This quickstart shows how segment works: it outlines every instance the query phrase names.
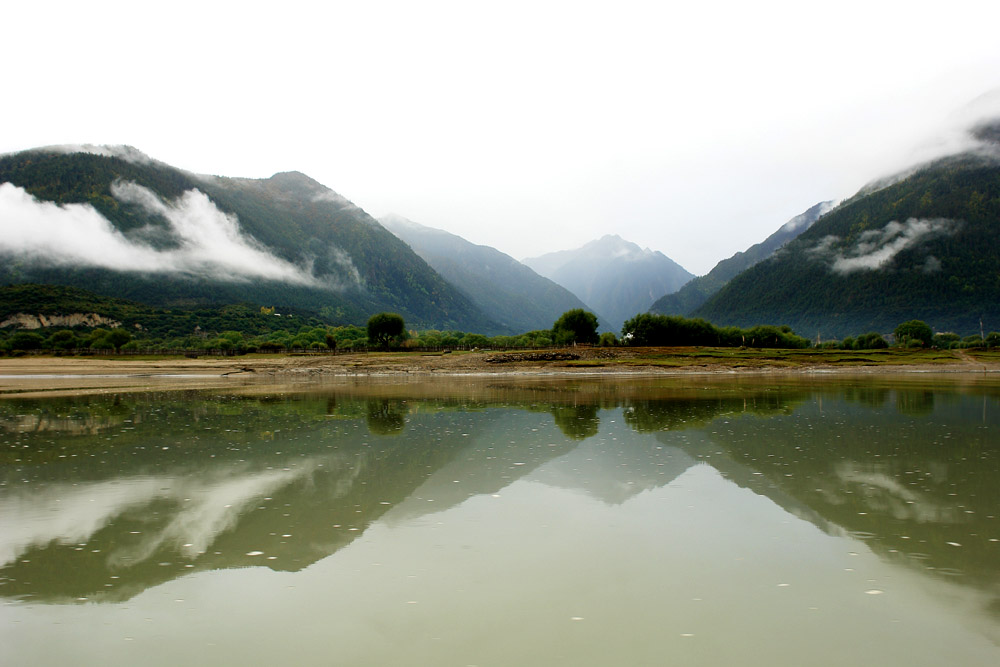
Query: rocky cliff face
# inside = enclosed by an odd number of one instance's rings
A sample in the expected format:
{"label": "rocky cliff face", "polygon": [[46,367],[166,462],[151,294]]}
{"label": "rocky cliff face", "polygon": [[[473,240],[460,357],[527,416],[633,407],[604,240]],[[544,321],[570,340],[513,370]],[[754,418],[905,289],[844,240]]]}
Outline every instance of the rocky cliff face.
{"label": "rocky cliff face", "polygon": [[60,326],[65,327],[83,326],[88,327],[97,327],[101,326],[120,327],[121,322],[100,315],[96,313],[76,313],[65,315],[55,315],[16,313],[0,322],[0,327],[7,327],[14,326],[23,329],[35,329]]}

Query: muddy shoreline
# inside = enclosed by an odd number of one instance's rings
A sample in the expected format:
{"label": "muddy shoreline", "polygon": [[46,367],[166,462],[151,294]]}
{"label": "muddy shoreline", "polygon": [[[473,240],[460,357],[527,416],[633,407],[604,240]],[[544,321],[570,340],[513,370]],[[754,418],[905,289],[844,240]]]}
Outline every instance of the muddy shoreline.
{"label": "muddy shoreline", "polygon": [[516,377],[520,378],[597,377],[645,378],[697,376],[725,377],[740,376],[782,377],[901,375],[974,375],[1000,382],[1000,362],[978,360],[960,352],[936,363],[848,364],[825,363],[822,354],[790,361],[780,352],[762,355],[749,362],[745,356],[691,363],[691,350],[676,353],[684,364],[670,364],[670,351],[658,350],[655,359],[647,350],[591,348],[534,354],[481,352],[442,354],[398,353],[368,353],[292,356],[253,355],[244,357],[160,358],[151,359],[37,356],[0,358],[0,397],[162,389],[221,388],[267,383],[278,384],[358,378],[430,379],[436,377]]}

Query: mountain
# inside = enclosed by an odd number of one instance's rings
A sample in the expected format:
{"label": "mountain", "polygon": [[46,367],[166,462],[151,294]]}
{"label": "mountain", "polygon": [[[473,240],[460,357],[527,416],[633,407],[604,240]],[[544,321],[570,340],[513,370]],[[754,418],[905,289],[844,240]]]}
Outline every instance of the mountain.
{"label": "mountain", "polygon": [[888,332],[904,320],[924,319],[934,330],[970,334],[993,330],[1000,330],[1000,149],[1000,123],[996,122],[972,130],[977,143],[973,150],[930,163],[899,176],[868,187],[826,215],[769,258],[738,275],[692,314],[720,324],[747,326],[758,323],[788,324],[803,335],[836,338],[871,331]]}
{"label": "mountain", "polygon": [[160,306],[196,308],[227,303],[248,302],[315,313],[332,323],[363,323],[376,311],[394,311],[402,314],[410,326],[507,333],[432,269],[407,246],[356,205],[302,173],[289,172],[262,179],[198,176],[151,159],[134,149],[85,147],[78,149],[38,149],[0,157],[0,284],[38,283],[82,287],[96,293]]}
{"label": "mountain", "polygon": [[518,332],[550,328],[562,313],[573,308],[589,308],[569,291],[509,256],[491,247],[476,245],[460,237],[444,231],[424,226],[399,216],[391,215],[380,219],[381,224],[404,241],[437,272],[467,295],[474,304],[505,328]]}
{"label": "mountain", "polygon": [[694,276],[660,252],[644,249],[615,235],[608,235],[574,250],[561,251],[523,260],[525,264],[544,276],[563,286],[608,319],[601,321],[602,328],[618,331],[625,320],[649,309],[652,303],[662,295],[674,292]]}
{"label": "mountain", "polygon": [[677,291],[663,296],[650,307],[650,312],[667,315],[688,315],[700,306],[735,276],[768,257],[785,244],[810,228],[815,221],[834,207],[836,202],[828,201],[816,204],[804,212],[794,217],[763,241],[718,263],[708,274],[692,279]]}

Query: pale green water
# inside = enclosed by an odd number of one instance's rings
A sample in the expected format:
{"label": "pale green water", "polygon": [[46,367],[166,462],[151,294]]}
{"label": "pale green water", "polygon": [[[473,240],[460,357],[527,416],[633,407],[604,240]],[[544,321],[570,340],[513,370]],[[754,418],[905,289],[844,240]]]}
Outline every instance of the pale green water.
{"label": "pale green water", "polygon": [[1000,660],[1000,394],[996,387],[833,383],[782,387],[757,384],[553,383],[517,387],[486,380],[461,384],[330,387],[261,396],[192,392],[0,401],[0,665],[690,665],[996,665]]}

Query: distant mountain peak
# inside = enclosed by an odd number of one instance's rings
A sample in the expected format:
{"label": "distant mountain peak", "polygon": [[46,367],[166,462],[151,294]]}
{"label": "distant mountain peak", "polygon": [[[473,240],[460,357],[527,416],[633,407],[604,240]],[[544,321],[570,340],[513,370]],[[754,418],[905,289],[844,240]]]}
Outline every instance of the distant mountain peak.
{"label": "distant mountain peak", "polygon": [[657,255],[666,259],[664,254],[649,248],[644,248],[633,242],[623,238],[617,234],[609,234],[586,244],[579,250],[589,252],[598,253],[602,256],[608,256],[630,260],[638,260]]}
{"label": "distant mountain peak", "polygon": [[303,173],[298,171],[277,172],[265,181],[290,194],[310,196],[314,198],[321,198],[326,199],[333,195],[338,199],[345,199],[326,186]]}
{"label": "distant mountain peak", "polygon": [[328,188],[309,176],[299,171],[292,170],[292,171],[277,172],[268,179],[276,183],[284,183],[319,189],[328,190]]}
{"label": "distant mountain peak", "polygon": [[464,292],[485,312],[512,331],[547,329],[566,310],[588,307],[562,286],[536,273],[530,268],[492,247],[474,244],[461,237],[443,230],[426,226],[395,214],[380,217],[381,224],[404,241],[434,269]]}
{"label": "distant mountain peak", "polygon": [[[270,177],[262,179],[252,178],[237,178],[203,177],[201,178],[222,186],[233,185],[254,190],[262,190],[272,197],[282,201],[304,204],[315,203],[331,203],[342,209],[362,210],[348,199],[302,172],[296,171],[277,172]],[[374,222],[370,218],[367,222]]]}
{"label": "distant mountain peak", "polygon": [[644,248],[615,234],[607,234],[575,250],[560,251],[524,260],[526,264],[541,274],[564,286],[585,302],[611,319],[601,324],[616,331],[625,319],[646,311],[658,297],[675,291],[694,276],[661,252]]}

